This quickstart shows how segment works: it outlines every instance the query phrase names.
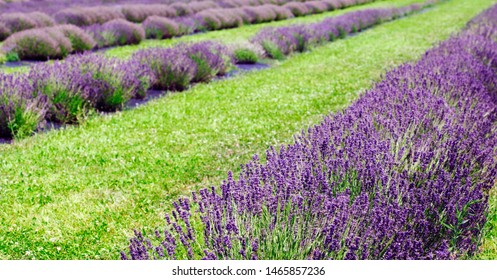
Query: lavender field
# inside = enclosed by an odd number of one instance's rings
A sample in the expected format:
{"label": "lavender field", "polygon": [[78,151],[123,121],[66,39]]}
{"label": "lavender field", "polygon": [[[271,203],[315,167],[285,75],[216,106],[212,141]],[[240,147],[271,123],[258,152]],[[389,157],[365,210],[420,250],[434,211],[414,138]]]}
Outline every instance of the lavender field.
{"label": "lavender field", "polygon": [[497,259],[497,2],[493,0],[300,0],[126,1],[0,1],[0,167],[0,259],[93,259],[284,260]]}

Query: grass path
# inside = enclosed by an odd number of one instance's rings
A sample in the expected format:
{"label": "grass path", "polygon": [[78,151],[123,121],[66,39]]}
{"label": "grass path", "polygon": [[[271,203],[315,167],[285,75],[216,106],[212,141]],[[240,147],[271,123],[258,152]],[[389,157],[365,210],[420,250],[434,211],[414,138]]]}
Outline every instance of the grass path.
{"label": "grass path", "polygon": [[324,115],[348,105],[388,69],[403,62],[417,59],[427,49],[462,28],[467,21],[492,4],[496,0],[452,0],[424,13],[382,25],[351,38],[339,41],[290,58],[273,68],[222,81],[199,85],[190,90],[153,101],[145,106],[108,116],[95,118],[80,126],[38,135],[11,145],[0,146],[0,259],[107,259],[118,258],[118,252],[125,247],[132,228],[153,228],[162,224],[164,211],[168,209],[172,200],[193,189],[219,183],[230,169],[237,170],[239,164],[245,162],[255,153],[261,153],[270,145],[278,145],[291,142],[292,136],[302,129],[321,120]]}

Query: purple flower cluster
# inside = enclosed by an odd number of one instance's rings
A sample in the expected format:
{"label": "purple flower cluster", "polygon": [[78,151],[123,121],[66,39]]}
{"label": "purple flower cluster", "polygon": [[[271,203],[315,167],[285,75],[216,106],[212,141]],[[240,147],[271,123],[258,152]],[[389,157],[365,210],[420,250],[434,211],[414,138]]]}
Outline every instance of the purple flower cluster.
{"label": "purple flower cluster", "polygon": [[6,39],[7,37],[11,35],[11,31],[4,23],[0,22],[0,40],[2,41]]}
{"label": "purple flower cluster", "polygon": [[180,29],[177,23],[170,19],[164,17],[154,16],[149,16],[142,24],[145,31],[147,38],[162,39],[169,38],[180,35]]}
{"label": "purple flower cluster", "polygon": [[469,256],[476,252],[486,218],[488,191],[494,186],[497,173],[497,44],[495,40],[497,29],[497,4],[469,24],[466,30],[429,51],[416,64],[405,64],[387,73],[384,79],[342,112],[330,115],[321,123],[295,138],[295,144],[268,150],[264,163],[257,156],[243,167],[238,180],[230,173],[219,189],[212,188],[193,193],[191,200],[183,198],[173,204],[172,218],[166,215],[166,229],[148,238],[137,232],[130,242],[129,255],[122,253],[122,259],[193,258],[216,259],[451,259]]}
{"label": "purple flower cluster", "polygon": [[131,61],[143,64],[150,68],[153,73],[153,82],[152,86],[154,89],[167,90],[182,90],[188,87],[191,83],[198,82],[207,82],[217,75],[224,75],[231,65],[231,57],[228,52],[227,48],[215,42],[206,41],[204,42],[189,44],[181,44],[171,48],[153,48],[140,51],[134,54]]}
{"label": "purple flower cluster", "polygon": [[55,25],[54,21],[51,17],[46,14],[39,12],[33,12],[29,13],[18,13],[0,14],[0,23],[10,32],[8,33],[13,33],[29,29],[36,28],[46,27]]}
{"label": "purple flower cluster", "polygon": [[145,39],[145,31],[140,25],[127,21],[123,19],[116,19],[107,22],[102,25],[92,25],[86,28],[86,31],[93,35],[93,36],[97,42],[99,48],[111,46],[117,46],[138,44]]}
{"label": "purple flower cluster", "polygon": [[23,31],[14,34],[4,41],[1,49],[6,53],[16,53],[20,59],[33,60],[43,60],[63,58],[69,54],[93,49],[96,44],[93,37],[77,26],[71,25],[57,25],[59,26],[31,29]]}
{"label": "purple flower cluster", "polygon": [[0,137],[5,138],[10,138],[14,137],[22,138],[31,135],[34,130],[38,128],[43,119],[46,108],[46,98],[33,95],[34,91],[32,85],[29,81],[26,76],[18,75],[20,76],[0,74]]}
{"label": "purple flower cluster", "polygon": [[153,4],[152,5],[148,4],[134,4],[130,5],[125,5],[121,7],[121,11],[124,15],[127,20],[132,22],[139,23],[143,22],[150,16],[170,17],[170,18],[178,16],[177,15],[176,9],[167,5]]}
{"label": "purple flower cluster", "polygon": [[72,47],[73,52],[77,53],[86,51],[91,50],[95,48],[97,44],[93,37],[82,29],[76,26],[68,24],[58,25],[54,28],[58,30],[63,34],[70,40]]}
{"label": "purple flower cluster", "polygon": [[[428,6],[433,5],[434,1],[429,1],[422,5],[415,4],[400,8],[370,9],[352,12],[336,17],[328,18],[318,23],[294,25],[275,28],[266,28],[261,31],[251,40],[263,47],[269,57],[275,58],[279,59],[294,52],[301,52],[307,49],[311,46],[335,40],[337,38],[342,38],[349,34],[358,32],[383,22],[392,20],[423,9]],[[288,3],[297,6],[304,3]],[[304,4],[309,5],[311,2]]]}

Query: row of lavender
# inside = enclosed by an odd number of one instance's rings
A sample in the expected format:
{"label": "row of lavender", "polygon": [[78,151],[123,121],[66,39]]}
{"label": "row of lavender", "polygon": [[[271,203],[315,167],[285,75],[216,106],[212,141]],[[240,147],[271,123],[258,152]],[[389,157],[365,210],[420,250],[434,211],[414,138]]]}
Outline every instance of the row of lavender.
{"label": "row of lavender", "polygon": [[190,259],[194,258],[213,259],[444,259],[463,258],[476,253],[486,218],[488,191],[494,186],[497,173],[497,22],[497,4],[473,20],[463,32],[427,52],[418,63],[402,65],[386,74],[384,78],[345,111],[328,116],[323,122],[297,137],[294,144],[282,147],[279,151],[269,148],[264,164],[257,156],[242,168],[239,179],[235,180],[230,172],[219,188],[204,189],[174,203],[172,216],[166,215],[166,228],[147,238],[137,231],[131,240],[128,253],[121,253],[123,259]]}
{"label": "row of lavender", "polygon": [[71,56],[65,60],[49,63],[38,64],[32,67],[28,73],[16,75],[0,74],[0,138],[23,138],[42,128],[48,121],[63,124],[72,124],[80,122],[92,111],[112,112],[121,109],[131,98],[144,99],[149,88],[164,90],[181,90],[187,87],[190,83],[207,82],[217,75],[224,75],[231,65],[231,56],[225,47],[212,41],[192,44],[181,44],[169,49],[157,49],[139,52],[128,62],[91,53]]}
{"label": "row of lavender", "polygon": [[[197,13],[186,13],[181,17],[171,18],[173,14],[162,13],[160,9],[154,6],[146,6],[150,13],[142,11],[136,7],[128,10],[134,11],[133,16],[135,22],[143,22],[138,24],[119,17],[113,17],[111,12],[102,9],[98,9],[98,16],[82,10],[82,16],[92,18],[87,20],[68,12],[65,20],[59,20],[59,22],[66,23],[65,27],[70,26],[73,31],[69,34],[62,32],[59,25],[44,14],[36,12],[22,16],[10,14],[0,16],[0,38],[8,37],[2,46],[3,52],[7,54],[9,60],[23,59],[28,60],[36,60],[57,59],[65,57],[69,53],[82,52],[81,48],[73,46],[67,49],[68,41],[73,41],[83,42],[84,50],[111,46],[137,44],[146,38],[155,38],[160,39],[191,34],[199,31],[214,30],[237,27],[242,25],[288,19],[289,18],[339,9],[374,1],[375,0],[332,0],[310,1],[304,3],[287,1],[277,2],[280,4],[287,3],[282,6],[267,4],[256,6],[244,6],[236,8],[226,8],[206,9]],[[175,16],[180,10],[180,4],[176,4],[174,12]],[[89,25],[82,29],[68,24]],[[45,27],[31,29],[35,25]],[[10,36],[11,31],[16,33]],[[167,9],[173,9],[166,5]]]}

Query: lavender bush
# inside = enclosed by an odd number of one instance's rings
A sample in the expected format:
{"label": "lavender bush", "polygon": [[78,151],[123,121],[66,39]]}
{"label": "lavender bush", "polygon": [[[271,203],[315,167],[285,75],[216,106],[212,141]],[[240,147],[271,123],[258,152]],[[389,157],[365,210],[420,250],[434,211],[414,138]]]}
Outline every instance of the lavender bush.
{"label": "lavender bush", "polygon": [[170,17],[174,17],[178,14],[175,9],[166,5],[144,5],[137,4],[133,5],[126,5],[121,8],[121,10],[127,20],[132,22],[139,23],[143,22],[147,17],[151,16]]}
{"label": "lavender bush", "polygon": [[106,23],[101,26],[99,26],[95,29],[90,29],[89,32],[94,34],[94,36],[97,40],[99,47],[113,46],[120,45],[128,45],[137,44],[145,39],[145,32],[143,28],[139,25],[129,22],[123,19],[116,19]]}
{"label": "lavender bush", "polygon": [[12,14],[7,14],[1,15],[0,20],[11,32],[17,32],[36,27],[36,23],[32,20],[26,15],[22,14],[14,13]]}
{"label": "lavender bush", "polygon": [[196,70],[191,82],[207,82],[217,75],[224,75],[230,66],[230,59],[227,48],[220,44],[210,41],[190,44],[179,44],[176,48],[183,50],[186,56],[193,60],[196,65]]}
{"label": "lavender bush", "polygon": [[[276,12],[276,7],[272,5],[266,5],[262,6],[254,7],[243,8],[243,10],[248,16],[248,23],[260,23],[273,21],[277,19],[278,18],[278,14]],[[286,9],[288,13],[290,10]],[[288,18],[293,17],[293,15]]]}
{"label": "lavender bush", "polygon": [[175,21],[177,23],[178,27],[178,35],[181,36],[194,33],[196,31],[201,30],[201,28],[198,21],[191,17],[179,17],[181,18],[176,18]]}
{"label": "lavender bush", "polygon": [[257,63],[260,59],[264,57],[265,53],[263,48],[258,45],[247,42],[240,43],[236,43],[228,45],[228,51],[233,58],[234,62],[238,64],[240,63],[251,64]]}
{"label": "lavender bush", "polygon": [[179,2],[180,3],[173,3],[170,7],[176,10],[176,14],[181,17],[184,16],[188,16],[193,14],[194,13],[192,9],[190,8],[188,4]]}
{"label": "lavender bush", "polygon": [[65,36],[65,34],[60,30],[56,28],[47,28],[43,30],[51,37],[51,38],[55,40],[58,46],[58,48],[60,52],[60,58],[66,57],[69,54],[73,52],[71,40]]}
{"label": "lavender bush", "polygon": [[203,28],[201,29],[210,30],[216,30],[221,29],[223,25],[222,18],[220,18],[220,12],[217,10],[206,10],[201,12],[196,15],[196,19],[201,23],[199,25]]}
{"label": "lavender bush", "polygon": [[208,1],[197,1],[189,3],[189,8],[194,12],[192,13],[197,13],[204,10],[213,8],[217,8],[219,7],[215,2],[207,0]]}
{"label": "lavender bush", "polygon": [[191,82],[197,70],[195,62],[184,53],[184,52],[177,48],[163,49],[165,48],[152,48],[139,51],[134,54],[131,61],[149,66],[153,74],[153,79],[152,88],[162,90],[185,90]]}
{"label": "lavender bush", "polygon": [[[17,54],[20,59],[27,60],[42,60],[62,58],[67,54],[67,50],[60,46],[60,42],[64,40],[54,32],[50,32],[46,29],[32,29],[16,33],[12,35],[3,43],[2,48],[6,54],[13,53]],[[69,47],[66,44],[65,47]]]}
{"label": "lavender bush", "polygon": [[0,40],[2,41],[6,39],[7,37],[11,35],[11,31],[10,30],[4,23],[0,22]]}
{"label": "lavender bush", "polygon": [[308,1],[310,2],[305,2],[305,5],[310,12],[313,13],[321,13],[328,10],[330,10],[333,8],[329,4],[324,1]]}
{"label": "lavender bush", "polygon": [[65,25],[59,25],[55,27],[57,29],[67,38],[71,41],[72,48],[74,52],[83,52],[89,50],[91,50],[97,46],[96,42],[90,34],[86,32],[82,29],[76,26],[67,24]]}
{"label": "lavender bush", "polygon": [[56,24],[53,18],[46,14],[41,12],[33,12],[26,15],[34,21],[37,28],[44,27],[48,27],[53,26]]}
{"label": "lavender bush", "polygon": [[264,163],[256,157],[243,167],[238,180],[230,173],[219,189],[211,188],[192,193],[191,199],[182,198],[173,204],[172,215],[166,215],[166,229],[146,238],[139,230],[130,241],[128,254],[122,252],[122,259],[192,259],[196,258],[211,259],[451,259],[469,256],[477,251],[485,219],[489,189],[494,186],[497,173],[497,126],[497,76],[496,65],[497,43],[494,39],[497,5],[476,19],[463,33],[428,51],[418,63],[402,65],[386,74],[385,78],[344,111],[327,117],[323,122],[295,138],[295,143],[278,149],[269,148]]}
{"label": "lavender bush", "polygon": [[97,99],[97,92],[89,90],[90,86],[92,81],[90,72],[83,76],[78,68],[66,62],[56,62],[53,64],[37,64],[32,67],[27,78],[33,82],[33,92],[40,96],[45,96],[47,100],[47,111],[45,117],[46,120],[58,123],[67,124],[79,123],[88,113],[92,107],[90,101]]}
{"label": "lavender bush", "polygon": [[179,28],[176,22],[164,17],[154,16],[150,16],[143,22],[142,26],[145,30],[146,38],[154,38],[159,39],[170,38],[179,35]]}
{"label": "lavender bush", "polygon": [[45,111],[46,105],[44,98],[33,96],[33,87],[25,75],[10,75],[0,74],[0,137],[5,138],[23,138],[29,136],[41,125]]}
{"label": "lavender bush", "polygon": [[276,19],[274,20],[283,20],[287,19],[292,18],[294,17],[293,13],[287,8],[280,6],[269,5],[275,13],[276,15]]}
{"label": "lavender bush", "polygon": [[103,111],[113,111],[120,110],[129,99],[133,97],[143,97],[148,89],[150,81],[150,74],[148,69],[142,65],[137,63],[121,61],[113,58],[107,58],[101,55],[89,54],[71,56],[65,62],[78,69],[82,75],[91,75],[91,81],[83,85],[93,92],[90,96],[94,96],[95,100],[90,100],[91,104],[98,110]]}
{"label": "lavender bush", "polygon": [[289,9],[295,17],[306,15],[310,13],[309,7],[304,3],[298,2],[290,2],[286,4],[282,7]]}
{"label": "lavender bush", "polygon": [[93,49],[96,44],[91,35],[78,27],[71,25],[58,25],[58,26],[26,30],[14,34],[7,39],[2,46],[3,51],[9,54],[16,54],[20,59],[31,60],[43,60],[64,58],[71,53],[84,51]]}
{"label": "lavender bush", "polygon": [[193,82],[207,82],[217,75],[224,75],[231,65],[231,57],[226,47],[214,42],[206,41],[206,42],[187,44],[180,44],[172,48],[167,49],[163,48],[152,48],[139,51],[133,55],[131,62],[141,64],[149,68],[152,72],[152,88],[162,90],[184,90]]}

